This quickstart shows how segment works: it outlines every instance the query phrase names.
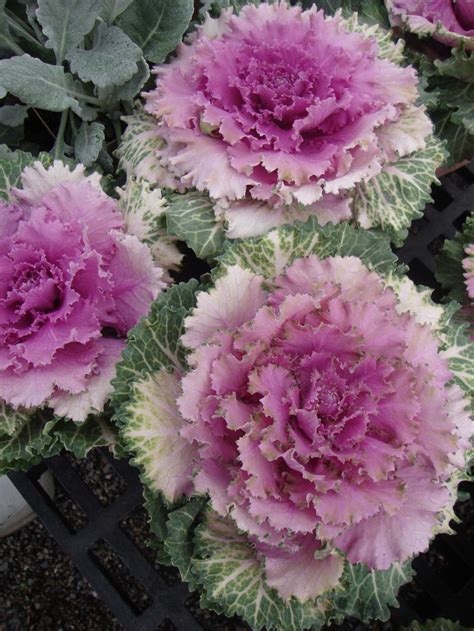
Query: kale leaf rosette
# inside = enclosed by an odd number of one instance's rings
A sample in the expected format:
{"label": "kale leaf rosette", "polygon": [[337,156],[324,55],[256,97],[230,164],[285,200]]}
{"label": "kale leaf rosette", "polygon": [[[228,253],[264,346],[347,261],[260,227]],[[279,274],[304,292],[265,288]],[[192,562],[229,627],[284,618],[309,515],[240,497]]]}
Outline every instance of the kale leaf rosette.
{"label": "kale leaf rosette", "polygon": [[140,466],[150,498],[152,525],[167,558],[202,596],[203,605],[246,619],[253,628],[301,631],[349,616],[388,619],[399,586],[411,579],[410,559],[427,548],[436,533],[449,532],[458,483],[465,478],[473,430],[468,397],[474,381],[473,351],[460,324],[452,319],[458,305],[435,306],[426,290],[418,290],[396,264],[387,238],[343,225],[321,227],[313,218],[303,225],[277,228],[264,237],[227,245],[211,284],[200,288],[196,280],[173,287],[157,298],[147,319],[132,332],[115,380],[114,404],[124,440]]}
{"label": "kale leaf rosette", "polygon": [[234,15],[232,8],[224,10],[217,19],[207,15],[204,22],[178,49],[176,59],[155,68],[156,88],[145,94],[145,110],[127,118],[128,126],[119,152],[122,167],[129,173],[148,177],[152,182],[175,191],[168,214],[168,230],[186,240],[200,254],[207,243],[206,257],[216,253],[222,243],[218,241],[209,252],[209,234],[223,229],[228,238],[245,238],[264,234],[276,226],[315,217],[321,225],[353,220],[365,227],[379,226],[398,242],[402,241],[412,220],[419,216],[430,196],[430,188],[445,157],[443,146],[432,136],[432,124],[418,101],[418,80],[414,69],[405,63],[402,42],[393,44],[387,31],[359,23],[356,14],[327,16],[315,5],[307,10],[280,2],[246,6]]}
{"label": "kale leaf rosette", "polygon": [[119,200],[102,191],[100,174],[86,174],[83,164],[71,168],[60,161],[42,163],[22,152],[11,155],[3,171],[0,210],[0,470],[30,463],[41,455],[75,443],[81,456],[91,445],[108,443],[106,423],[99,420],[111,393],[115,367],[125,346],[127,333],[148,311],[154,300],[171,279],[167,271],[179,264],[180,254],[168,237],[160,234],[157,223],[165,202],[159,190],[151,191],[146,181],[130,181],[126,189],[118,189]]}
{"label": "kale leaf rosette", "polygon": [[413,51],[421,72],[424,76],[426,92],[424,98],[439,137],[446,140],[450,156],[445,166],[454,166],[465,160],[471,160],[474,155],[474,111],[472,107],[474,95],[474,4],[471,0],[385,0],[391,24],[401,30],[403,37],[409,36],[409,46]]}

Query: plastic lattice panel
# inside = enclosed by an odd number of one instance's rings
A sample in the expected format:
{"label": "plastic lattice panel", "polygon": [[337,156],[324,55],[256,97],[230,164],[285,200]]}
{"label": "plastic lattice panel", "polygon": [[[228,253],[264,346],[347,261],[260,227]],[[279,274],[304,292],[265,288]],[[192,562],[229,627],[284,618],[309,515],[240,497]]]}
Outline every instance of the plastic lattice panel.
{"label": "plastic lattice panel", "polygon": [[[147,547],[143,527],[136,521],[144,520],[142,489],[136,470],[123,460],[117,461],[102,450],[92,452],[87,461],[99,457],[106,462],[109,471],[104,475],[85,475],[73,458],[66,454],[49,459],[26,473],[18,472],[10,474],[11,479],[30,504],[55,540],[72,559],[82,574],[127,631],[244,631],[249,628],[237,619],[227,620],[199,609],[197,596],[192,596],[173,570],[158,565]],[[455,526],[456,536],[438,536],[428,551],[414,561],[416,578],[399,593],[400,608],[393,609],[390,623],[362,624],[354,620],[348,620],[332,630],[397,629],[415,619],[447,617],[474,628],[474,503],[472,498],[458,504],[456,509],[463,522]],[[474,170],[471,166],[443,178],[442,187],[433,190],[434,202],[427,207],[424,217],[416,221],[404,246],[397,253],[409,267],[409,274],[414,281],[435,288],[435,298],[442,298],[442,293],[434,277],[435,258],[445,238],[451,238],[474,206]],[[56,480],[57,490],[54,499],[49,498],[37,481],[47,467],[51,470]],[[465,484],[464,489],[474,495],[474,484]]]}

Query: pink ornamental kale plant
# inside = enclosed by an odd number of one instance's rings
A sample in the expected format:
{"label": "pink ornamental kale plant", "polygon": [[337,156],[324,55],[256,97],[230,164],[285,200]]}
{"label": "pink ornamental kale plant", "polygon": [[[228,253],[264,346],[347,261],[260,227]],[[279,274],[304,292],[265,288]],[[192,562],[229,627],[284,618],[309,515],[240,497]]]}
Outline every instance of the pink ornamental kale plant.
{"label": "pink ornamental kale plant", "polygon": [[[195,448],[193,492],[209,494],[214,511],[233,520],[239,530],[247,533],[263,560],[267,582],[285,599],[293,596],[304,601],[338,585],[346,558],[351,564],[360,563],[381,571],[426,549],[434,532],[446,529],[446,511],[450,511],[456,497],[449,482],[454,470],[464,467],[464,456],[472,432],[461,389],[450,383],[453,377],[433,332],[408,312],[397,294],[355,257],[330,257],[322,261],[314,256],[295,260],[265,291],[263,278],[233,265],[210,293],[200,293],[194,313],[187,320],[183,343],[194,351],[188,360],[192,370],[183,379],[179,410],[184,421],[180,436]],[[301,579],[288,580],[287,572],[304,567]]]}
{"label": "pink ornamental kale plant", "polygon": [[196,281],[176,286],[154,302],[149,318],[138,327],[119,368],[113,400],[123,436],[157,501],[165,501],[153,519],[170,512],[166,524],[154,524],[164,534],[164,546],[183,577],[231,615],[239,613],[252,627],[293,631],[320,627],[345,615],[387,619],[400,584],[410,580],[409,561],[425,549],[437,532],[449,532],[458,483],[465,478],[473,431],[468,398],[472,394],[474,358],[462,324],[453,321],[458,305],[434,306],[426,290],[419,291],[397,267],[387,239],[346,225],[322,227],[312,218],[305,225],[279,227],[262,238],[232,243],[221,256],[214,287],[199,291]]}
{"label": "pink ornamental kale plant", "polygon": [[386,5],[389,11],[392,23],[396,25],[402,25],[421,36],[430,36],[447,45],[455,46],[463,42],[467,49],[474,49],[474,0],[386,0]]}
{"label": "pink ornamental kale plant", "polygon": [[21,189],[13,189],[10,202],[0,201],[0,399],[15,407],[51,406],[57,414],[67,416],[76,421],[83,421],[90,411],[101,411],[111,389],[110,381],[115,372],[115,365],[125,345],[126,334],[148,310],[151,303],[164,285],[162,268],[154,264],[149,248],[135,236],[124,231],[124,221],[115,201],[101,190],[99,175],[86,176],[81,165],[71,171],[58,161],[47,170],[38,162],[23,171]]}
{"label": "pink ornamental kale plant", "polygon": [[[390,163],[425,146],[432,127],[422,108],[416,107],[417,79],[413,68],[400,66],[401,54],[389,41],[378,42],[373,32],[357,25],[356,19],[344,20],[341,16],[327,17],[314,6],[306,11],[281,2],[243,7],[238,16],[226,9],[218,20],[208,17],[188,43],[179,46],[177,58],[170,63],[156,68],[157,88],[146,95],[146,111],[157,118],[156,133],[166,141],[156,146],[160,172],[173,176],[175,188],[192,187],[208,192],[217,203],[215,210],[228,221],[228,237],[245,237],[264,233],[271,227],[316,215],[321,224],[350,219],[350,193],[355,186],[376,176]],[[361,222],[371,223],[361,210]]]}

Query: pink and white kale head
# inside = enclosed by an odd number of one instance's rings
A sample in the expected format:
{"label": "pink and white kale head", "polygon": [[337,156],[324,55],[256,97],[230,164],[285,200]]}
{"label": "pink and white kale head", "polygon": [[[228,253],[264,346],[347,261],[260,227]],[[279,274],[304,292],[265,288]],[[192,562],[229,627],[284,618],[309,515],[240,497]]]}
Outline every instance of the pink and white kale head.
{"label": "pink and white kale head", "polygon": [[208,494],[214,511],[234,521],[239,531],[247,533],[263,563],[267,583],[283,598],[311,599],[339,584],[345,562],[366,564],[371,569],[384,570],[425,550],[436,533],[448,529],[459,476],[464,467],[472,430],[463,391],[452,382],[453,376],[435,331],[442,309],[427,306],[408,279],[389,282],[367,268],[358,258],[334,256],[322,260],[312,256],[296,259],[281,275],[269,280],[233,264],[217,282],[214,289],[199,294],[194,312],[186,320],[182,343],[193,351],[188,360],[191,369],[181,381],[179,449],[194,461],[175,465],[175,492]]}
{"label": "pink and white kale head", "polygon": [[450,46],[465,45],[467,49],[474,49],[474,0],[386,0],[385,4],[388,8],[392,24],[402,26],[422,37],[430,36],[444,44]]}
{"label": "pink and white kale head", "polygon": [[401,65],[400,49],[387,41],[379,45],[373,30],[358,26],[356,18],[345,20],[339,15],[327,17],[314,6],[307,11],[280,3],[244,6],[238,16],[226,9],[218,20],[208,17],[187,44],[181,44],[173,62],[156,68],[157,82],[154,90],[146,95],[146,111],[156,118],[156,132],[165,142],[157,145],[156,154],[160,167],[174,179],[175,187],[192,187],[208,192],[216,203],[216,210],[228,223],[228,236],[232,238],[263,234],[272,227],[316,215],[320,223],[337,223],[350,217],[350,200],[347,194],[358,184],[370,180],[396,159],[425,148],[432,126],[422,108],[416,106],[417,78],[413,68]]}
{"label": "pink and white kale head", "polygon": [[23,171],[21,188],[11,190],[9,202],[0,201],[0,399],[14,407],[51,406],[57,414],[82,422],[90,411],[101,411],[111,391],[110,382],[115,373],[115,366],[125,345],[126,334],[148,310],[151,303],[164,285],[162,268],[154,262],[149,248],[134,235],[125,231],[125,223],[116,201],[102,192],[99,175],[85,176],[83,165],[71,170],[59,161],[46,169],[39,161]]}

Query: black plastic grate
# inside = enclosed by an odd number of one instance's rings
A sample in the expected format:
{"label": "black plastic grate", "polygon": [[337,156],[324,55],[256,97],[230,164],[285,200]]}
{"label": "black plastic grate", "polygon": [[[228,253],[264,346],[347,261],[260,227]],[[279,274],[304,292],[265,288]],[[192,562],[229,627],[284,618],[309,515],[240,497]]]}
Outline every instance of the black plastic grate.
{"label": "black plastic grate", "polygon": [[[27,473],[17,472],[9,474],[12,480],[65,553],[69,555],[104,603],[109,607],[126,631],[245,631],[249,627],[238,620],[227,620],[199,609],[197,595],[191,595],[174,570],[157,566],[140,535],[144,530],[137,526],[138,539],[130,534],[143,518],[142,488],[137,473],[125,460],[116,461],[103,450],[96,450],[88,458],[107,458],[108,478],[116,480],[108,487],[98,488],[95,479],[82,475],[72,458],[66,454],[54,457],[30,469]],[[445,617],[460,621],[465,626],[474,626],[474,503],[473,498],[457,505],[456,509],[463,521],[455,527],[457,536],[438,536],[428,552],[418,557],[413,564],[417,573],[414,581],[402,588],[399,598],[401,608],[393,609],[390,623],[362,624],[354,620],[348,620],[333,630],[397,629],[415,619]],[[410,269],[409,275],[416,283],[434,287],[436,299],[443,295],[434,277],[435,258],[445,238],[451,238],[474,206],[474,170],[472,166],[442,178],[442,187],[434,190],[434,202],[427,207],[424,217],[416,221],[404,246],[397,253]],[[54,499],[49,498],[37,481],[48,467],[61,485]],[[474,496],[474,484],[465,484],[463,488]]]}

